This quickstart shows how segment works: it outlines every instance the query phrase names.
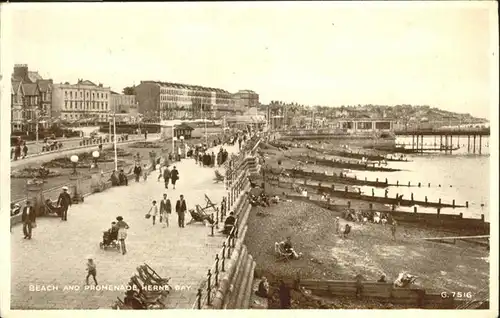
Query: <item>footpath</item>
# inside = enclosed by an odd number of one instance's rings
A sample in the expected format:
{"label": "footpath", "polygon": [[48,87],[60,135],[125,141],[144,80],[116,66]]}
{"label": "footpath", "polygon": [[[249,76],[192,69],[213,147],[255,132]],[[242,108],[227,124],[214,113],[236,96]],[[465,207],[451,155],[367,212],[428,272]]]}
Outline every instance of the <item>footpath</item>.
{"label": "footpath", "polygon": [[[38,164],[58,158],[62,156],[67,156],[81,153],[89,151],[91,149],[98,150],[98,144],[95,144],[87,146],[80,146],[79,144],[80,140],[76,141],[73,141],[69,143],[65,143],[62,149],[55,151],[39,153],[34,153],[29,150],[28,156],[26,158],[17,160],[11,160],[11,168],[20,169],[33,164]],[[129,140],[116,143],[118,146],[132,143],[142,141],[144,141],[144,137],[139,136],[135,135],[130,135]],[[152,134],[148,136],[147,141],[155,141],[161,139],[161,134]],[[107,143],[103,144],[103,148],[108,149],[113,147],[113,143]]]}
{"label": "footpath", "polygon": [[[175,165],[181,174],[176,189],[165,189],[162,181],[157,181],[158,172],[152,172],[147,181],[130,181],[128,187],[115,187],[101,193],[94,194],[86,198],[84,203],[70,207],[66,223],[57,218],[39,218],[31,240],[23,240],[22,225],[13,226],[11,237],[11,309],[110,309],[117,297],[123,298],[124,291],[102,290],[85,290],[86,262],[87,255],[92,255],[97,265],[97,280],[100,285],[118,286],[127,284],[130,277],[136,273],[136,266],[146,263],[163,277],[172,277],[170,282],[173,289],[166,303],[169,308],[192,308],[200,281],[206,277],[206,271],[213,263],[214,255],[219,252],[225,237],[217,233],[212,238],[209,228],[200,223],[194,223],[182,228],[177,227],[177,215],[174,211],[170,219],[170,226],[165,228],[158,224],[152,226],[152,220],[144,217],[153,200],[161,201],[163,193],[167,193],[174,207],[180,194],[184,195],[189,210],[197,204],[204,205],[204,195],[207,194],[218,206],[226,193],[222,183],[214,184],[213,179],[215,169],[199,167],[193,159],[185,159]],[[130,226],[126,242],[128,251],[125,256],[113,249],[101,250],[98,243],[102,241],[102,234],[120,214]],[[237,145],[224,147],[230,154],[237,152]],[[76,286],[81,290],[63,290],[65,286]],[[192,218],[186,213],[186,223]],[[223,168],[217,168],[222,173]]]}

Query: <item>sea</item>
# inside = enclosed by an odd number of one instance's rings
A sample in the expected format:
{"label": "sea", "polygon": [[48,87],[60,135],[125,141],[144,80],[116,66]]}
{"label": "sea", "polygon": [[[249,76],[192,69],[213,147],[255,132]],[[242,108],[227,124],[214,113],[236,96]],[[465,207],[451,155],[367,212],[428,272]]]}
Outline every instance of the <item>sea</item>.
{"label": "sea", "polygon": [[[441,208],[441,214],[456,214],[463,213],[463,218],[481,218],[482,213],[486,221],[489,221],[490,209],[490,184],[497,181],[490,176],[490,137],[482,137],[481,151],[479,155],[479,138],[476,138],[476,148],[474,154],[472,146],[468,149],[468,136],[453,136],[453,146],[459,146],[459,149],[451,153],[435,152],[405,155],[409,162],[388,162],[387,167],[402,169],[401,171],[390,172],[352,171],[349,175],[354,175],[358,178],[383,181],[387,178],[389,184],[396,184],[398,180],[400,186],[388,186],[388,197],[404,194],[403,199],[410,199],[413,192],[414,200],[424,201],[426,195],[429,201],[436,202],[440,199],[444,203],[450,203],[454,200],[457,205],[464,205],[468,202],[469,208]],[[440,141],[433,136],[424,136],[423,142],[425,147],[433,147],[435,143]],[[397,137],[396,143],[411,145],[405,147],[411,147],[412,137]],[[437,213],[436,208],[426,208],[418,206],[416,210],[420,213]],[[384,196],[385,188],[374,188],[375,196]],[[362,186],[361,191],[366,194],[372,195],[372,187]],[[413,212],[413,207],[400,207],[399,210]],[[412,187],[407,187],[409,182]],[[422,184],[418,188],[418,183]]]}

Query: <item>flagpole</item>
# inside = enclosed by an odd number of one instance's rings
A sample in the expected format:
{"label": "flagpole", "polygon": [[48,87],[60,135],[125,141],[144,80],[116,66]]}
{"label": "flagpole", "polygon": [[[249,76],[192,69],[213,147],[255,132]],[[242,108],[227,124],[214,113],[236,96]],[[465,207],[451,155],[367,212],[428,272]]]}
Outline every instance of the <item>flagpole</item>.
{"label": "flagpole", "polygon": [[117,144],[116,127],[116,115],[114,112],[113,117],[114,135],[114,148],[115,170],[118,170],[118,166],[117,149]]}
{"label": "flagpole", "polygon": [[172,154],[174,154],[175,147],[174,134],[174,128],[175,126],[173,122],[172,124]]}

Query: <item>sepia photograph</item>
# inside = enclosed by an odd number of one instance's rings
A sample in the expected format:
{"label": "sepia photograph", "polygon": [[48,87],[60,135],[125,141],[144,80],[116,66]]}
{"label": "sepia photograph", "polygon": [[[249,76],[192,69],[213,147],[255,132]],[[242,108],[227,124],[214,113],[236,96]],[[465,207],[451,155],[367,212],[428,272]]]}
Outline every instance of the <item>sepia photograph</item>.
{"label": "sepia photograph", "polygon": [[[87,315],[124,310],[243,310],[276,309],[306,315],[314,310],[365,310],[356,314],[404,316],[419,308],[419,315],[498,317],[498,138],[498,3],[491,1],[269,2],[61,3],[7,3],[1,5],[1,200],[2,240],[1,317],[70,315],[69,309]],[[244,314],[270,315],[263,310]]]}

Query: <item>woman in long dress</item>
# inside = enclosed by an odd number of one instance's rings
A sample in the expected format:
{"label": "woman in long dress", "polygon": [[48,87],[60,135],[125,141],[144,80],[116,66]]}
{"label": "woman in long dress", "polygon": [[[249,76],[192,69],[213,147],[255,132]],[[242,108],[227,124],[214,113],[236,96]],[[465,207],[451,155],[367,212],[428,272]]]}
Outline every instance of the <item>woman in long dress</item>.
{"label": "woman in long dress", "polygon": [[127,237],[127,231],[129,228],[128,224],[124,221],[123,222],[123,217],[119,216],[115,219],[119,222],[116,223],[116,227],[118,227],[118,240],[120,241],[120,245],[122,250],[122,254],[125,255],[126,253],[126,249],[125,240]]}

